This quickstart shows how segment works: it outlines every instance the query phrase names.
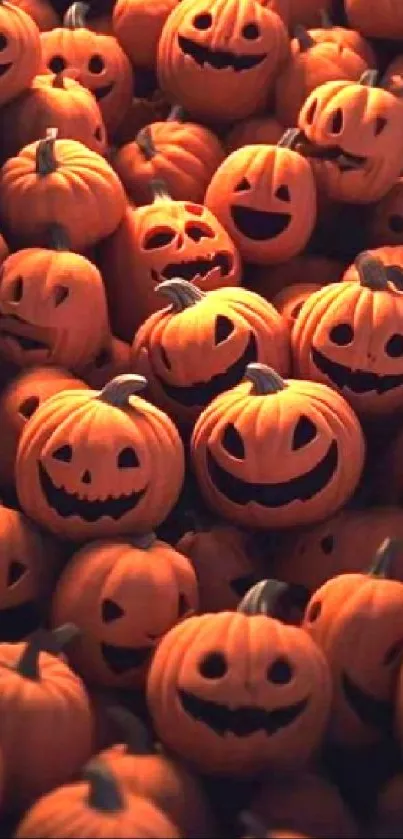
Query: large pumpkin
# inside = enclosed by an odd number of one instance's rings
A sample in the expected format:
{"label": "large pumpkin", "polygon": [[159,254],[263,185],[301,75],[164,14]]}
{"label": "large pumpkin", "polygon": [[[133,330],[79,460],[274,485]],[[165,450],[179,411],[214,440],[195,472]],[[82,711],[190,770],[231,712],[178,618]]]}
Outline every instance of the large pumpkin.
{"label": "large pumpkin", "polygon": [[133,347],[132,367],[146,376],[153,401],[181,423],[192,424],[203,409],[219,394],[236,386],[242,380],[247,364],[257,361],[271,365],[283,375],[289,373],[289,336],[286,324],[271,305],[252,292],[240,287],[217,289],[206,294],[192,284],[180,279],[171,279],[157,287],[167,298],[171,305],[151,316],[138,330]]}
{"label": "large pumpkin", "polygon": [[164,520],[177,500],[183,482],[184,466],[183,446],[175,427],[165,414],[136,394],[147,384],[142,377],[127,375],[113,379],[101,392],[87,390],[64,391],[47,400],[26,424],[18,448],[16,464],[16,482],[19,499],[23,508],[33,519],[58,535],[77,540],[100,538],[132,532],[146,532]]}
{"label": "large pumpkin", "polygon": [[21,8],[7,1],[3,0],[0,7],[0,106],[2,106],[25,90],[30,84],[40,68],[41,54],[40,35],[37,25],[29,14]]}
{"label": "large pumpkin", "polygon": [[193,463],[201,490],[209,504],[228,519],[240,524],[264,528],[288,526],[319,521],[343,505],[357,486],[363,466],[365,447],[362,431],[355,414],[343,398],[326,386],[312,382],[295,380],[284,381],[278,374],[261,364],[252,364],[247,367],[244,382],[218,397],[200,415],[193,432],[191,446]]}
{"label": "large pumpkin", "polygon": [[400,40],[403,36],[403,8],[399,0],[345,0],[345,8],[350,26],[367,36],[378,38],[395,39]]}

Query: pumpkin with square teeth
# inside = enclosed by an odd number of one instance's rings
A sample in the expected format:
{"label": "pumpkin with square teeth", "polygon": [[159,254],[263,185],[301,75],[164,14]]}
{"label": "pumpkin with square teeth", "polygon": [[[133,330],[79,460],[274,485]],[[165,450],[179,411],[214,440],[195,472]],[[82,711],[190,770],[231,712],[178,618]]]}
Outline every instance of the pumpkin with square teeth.
{"label": "pumpkin with square teeth", "polygon": [[52,622],[55,626],[73,622],[81,632],[69,649],[69,658],[74,668],[89,683],[103,686],[137,688],[143,684],[155,647],[162,636],[173,626],[187,615],[196,611],[198,606],[197,585],[195,573],[189,560],[151,534],[127,540],[91,543],[75,554],[62,574],[55,591],[52,606]]}
{"label": "pumpkin with square teeth", "polygon": [[132,368],[140,371],[146,376],[153,401],[181,424],[192,424],[206,405],[221,393],[240,383],[248,364],[256,361],[271,365],[283,375],[289,373],[289,334],[286,324],[270,303],[254,293],[241,287],[217,289],[206,294],[196,287],[182,279],[171,279],[156,287],[171,302],[167,308],[151,316],[138,330],[133,346]]}
{"label": "pumpkin with square teeth", "polygon": [[[303,250],[311,235],[316,222],[316,191],[314,177],[310,164],[288,146],[292,141],[291,135],[287,132],[277,146],[261,145],[246,146],[230,154],[216,171],[206,192],[205,203],[227,230],[244,259],[254,263],[267,264],[284,261],[291,258]],[[302,205],[305,212],[299,211]]]}
{"label": "pumpkin with square teeth", "polygon": [[344,275],[343,282],[330,285],[310,295],[299,312],[292,333],[293,358],[296,374],[337,388],[360,415],[389,414],[403,407],[403,330],[401,326],[403,314],[403,250],[399,248],[387,248],[360,254]]}
{"label": "pumpkin with square teeth", "polygon": [[107,290],[112,330],[118,337],[131,342],[136,330],[150,315],[166,306],[166,296],[155,292],[158,283],[178,277],[193,283],[205,291],[239,284],[241,277],[241,265],[238,252],[229,235],[210,210],[202,205],[170,199],[164,184],[157,181],[152,184],[154,199],[152,204],[135,209],[128,208],[122,223],[114,235],[103,245],[100,264]]}
{"label": "pumpkin with square teeth", "polygon": [[26,424],[19,443],[16,462],[16,483],[19,500],[26,513],[44,527],[60,536],[76,540],[87,540],[148,531],[162,522],[175,504],[182,486],[184,473],[184,451],[178,432],[169,417],[137,394],[147,385],[144,377],[126,374],[115,378],[100,391],[83,390],[63,391],[44,402]]}
{"label": "pumpkin with square teeth", "polygon": [[153,724],[158,737],[165,746],[205,773],[244,776],[274,767],[276,771],[298,769],[308,761],[321,743],[329,712],[331,687],[327,664],[322,653],[305,632],[297,627],[284,625],[279,621],[264,614],[244,614],[242,601],[237,611],[191,617],[167,633],[157,649],[148,675],[147,698]]}
{"label": "pumpkin with square teeth", "polygon": [[34,77],[40,70],[41,53],[40,32],[32,17],[24,10],[6,0],[2,0],[0,7],[0,107],[23,92],[31,83]]}
{"label": "pumpkin with square teeth", "polygon": [[209,505],[218,512],[235,523],[264,528],[290,526],[318,521],[335,511],[345,503],[355,490],[362,472],[365,450],[364,437],[359,423],[351,408],[340,395],[324,385],[308,381],[282,379],[276,372],[261,364],[251,364],[246,368],[245,381],[230,391],[219,396],[203,411],[195,425],[191,442],[192,460],[201,491]]}
{"label": "pumpkin with square teeth", "polygon": [[324,652],[333,676],[334,690],[329,735],[331,741],[349,747],[354,747],[377,742],[392,734],[394,718],[394,694],[398,672],[403,656],[403,583],[388,579],[388,567],[396,550],[402,550],[388,538],[380,547],[368,572],[342,574],[331,579],[314,593],[306,609],[303,627]]}
{"label": "pumpkin with square teeth", "polygon": [[164,25],[158,47],[157,72],[161,88],[167,92],[170,98],[184,106],[191,115],[209,121],[229,122],[251,116],[266,104],[267,94],[279,68],[288,55],[289,43],[287,31],[280,17],[254,0],[182,0],[171,13]]}

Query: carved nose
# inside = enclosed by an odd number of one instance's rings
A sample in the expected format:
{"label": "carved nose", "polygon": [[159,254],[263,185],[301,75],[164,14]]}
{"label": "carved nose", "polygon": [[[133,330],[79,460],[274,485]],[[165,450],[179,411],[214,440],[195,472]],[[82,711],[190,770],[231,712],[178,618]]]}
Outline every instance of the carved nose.
{"label": "carved nose", "polygon": [[91,474],[87,469],[83,474],[81,479],[82,483],[86,484],[90,484],[92,479],[91,476]]}

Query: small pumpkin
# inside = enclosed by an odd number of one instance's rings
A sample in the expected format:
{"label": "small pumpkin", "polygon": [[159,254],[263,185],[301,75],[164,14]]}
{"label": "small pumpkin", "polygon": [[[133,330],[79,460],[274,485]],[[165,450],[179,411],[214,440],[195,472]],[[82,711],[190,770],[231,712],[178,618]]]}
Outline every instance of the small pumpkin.
{"label": "small pumpkin", "polygon": [[302,285],[316,283],[321,286],[339,281],[342,277],[345,267],[341,262],[321,256],[301,254],[283,263],[268,267],[256,267],[248,285],[253,290],[269,301],[273,301],[277,295],[288,287],[302,283]]}
{"label": "small pumpkin", "polygon": [[306,610],[303,627],[324,652],[332,673],[334,688],[329,734],[331,741],[350,747],[379,742],[392,734],[394,715],[394,694],[396,681],[403,654],[403,583],[387,579],[389,559],[395,550],[393,542],[388,539],[380,546],[369,573],[356,574],[352,573],[342,574],[328,581],[314,593]]}
{"label": "small pumpkin", "polygon": [[[316,222],[316,191],[314,177],[310,164],[289,146],[291,139],[288,132],[277,146],[261,145],[246,146],[230,154],[215,173],[206,192],[205,203],[227,230],[244,259],[254,263],[265,264],[277,263],[291,258],[303,250],[311,235]],[[300,206],[304,206],[304,213],[300,212]]]}
{"label": "small pumpkin", "polygon": [[18,7],[28,14],[34,21],[40,31],[47,31],[52,29],[60,24],[59,16],[49,0],[13,0],[13,5]]}
{"label": "small pumpkin", "polygon": [[65,229],[73,250],[83,250],[92,246],[101,239],[111,234],[118,226],[124,214],[126,203],[124,191],[120,181],[110,166],[101,156],[87,148],[80,142],[74,140],[56,139],[53,133],[46,138],[30,144],[21,150],[17,156],[9,159],[1,169],[0,208],[5,221],[14,234],[37,246],[46,236],[51,225],[57,224]]}
{"label": "small pumpkin", "polygon": [[350,26],[366,36],[377,38],[384,38],[394,40],[403,38],[403,9],[399,0],[356,0],[345,0],[345,8]]}
{"label": "small pumpkin", "polygon": [[284,129],[274,116],[261,116],[239,121],[229,132],[226,137],[225,143],[228,154],[245,146],[254,145],[276,145],[284,133]]}
{"label": "small pumpkin", "polygon": [[368,239],[370,247],[397,246],[403,246],[403,178],[399,178],[397,181],[381,200],[376,203],[372,209],[368,232]]}
{"label": "small pumpkin", "polygon": [[183,447],[176,428],[164,413],[136,394],[147,385],[142,376],[126,375],[114,379],[99,392],[90,390],[62,391],[41,405],[25,426],[19,444],[16,462],[16,487],[21,506],[32,518],[52,532],[69,539],[84,540],[120,535],[129,532],[146,532],[163,521],[175,504],[183,483],[184,467]]}
{"label": "small pumpkin", "polygon": [[225,157],[224,151],[217,137],[208,129],[201,125],[181,120],[177,108],[166,121],[152,123],[141,130],[134,141],[120,148],[113,160],[114,167],[133,202],[138,206],[152,203],[153,197],[151,185],[153,180],[161,179],[166,183],[170,196],[176,200],[202,203],[206,189],[214,173]]}
{"label": "small pumpkin", "polygon": [[186,558],[151,534],[125,541],[93,542],[74,555],[61,575],[54,594],[52,609],[52,622],[54,626],[72,622],[81,632],[69,649],[69,658],[74,668],[87,681],[96,685],[132,688],[142,686],[156,645],[160,639],[176,622],[197,609],[198,603],[196,576],[190,563]]}
{"label": "small pumpkin", "polygon": [[289,348],[289,335],[286,324],[271,305],[252,292],[240,287],[218,289],[205,293],[185,280],[171,279],[156,287],[168,299],[170,306],[150,316],[139,329],[134,341],[132,361],[133,367],[146,376],[153,401],[180,423],[192,424],[203,409],[219,394],[236,386],[242,379],[247,365],[256,361],[272,365],[280,374],[287,375],[290,363]]}
{"label": "small pumpkin", "polygon": [[322,287],[319,283],[301,283],[303,282],[288,286],[283,289],[274,296],[273,300],[273,304],[279,313],[287,322],[291,329],[302,307],[312,294],[317,291]]}
{"label": "small pumpkin", "polygon": [[114,337],[110,336],[105,344],[92,362],[80,371],[80,375],[85,382],[93,389],[101,389],[112,379],[116,376],[129,373],[131,369],[131,349],[129,344]]}
{"label": "small pumpkin", "polygon": [[182,105],[194,117],[209,121],[229,122],[251,116],[265,105],[267,93],[288,53],[289,41],[286,29],[280,17],[254,0],[245,0],[241,5],[235,0],[182,0],[170,14],[163,28],[158,45],[157,72],[160,84],[172,99]]}
{"label": "small pumpkin", "polygon": [[241,264],[238,252],[229,234],[208,208],[198,204],[170,199],[164,184],[157,182],[153,184],[154,200],[152,204],[135,209],[128,207],[122,223],[114,235],[103,245],[100,260],[101,269],[107,291],[112,330],[119,338],[132,342],[135,331],[150,315],[166,306],[166,297],[155,292],[157,285],[165,280],[180,277],[193,283],[205,291],[239,284],[241,277]]}
{"label": "small pumpkin", "polygon": [[180,839],[180,835],[176,828],[162,812],[152,803],[146,799],[133,796],[125,792],[118,780],[107,766],[99,761],[91,761],[82,773],[82,781],[72,784],[60,787],[37,801],[25,815],[17,828],[14,839],[35,839],[40,836],[44,839],[65,839],[66,835],[71,839],[81,839],[84,835],[90,839],[98,839],[108,831],[113,836],[123,839]]}
{"label": "small pumpkin", "polygon": [[6,0],[2,0],[0,7],[0,107],[22,93],[31,83],[35,75],[39,72],[41,57],[40,32],[32,17],[20,7]]}
{"label": "small pumpkin", "polygon": [[292,333],[294,368],[297,375],[330,385],[341,392],[359,415],[389,414],[403,408],[403,331],[400,326],[403,315],[403,250],[390,248],[360,254],[345,274],[341,283],[332,284],[310,295],[299,312]]}
{"label": "small pumpkin", "polygon": [[261,364],[252,364],[247,366],[244,382],[218,397],[205,409],[195,424],[191,442],[191,456],[200,488],[208,504],[225,517],[239,524],[263,528],[291,526],[319,521],[335,511],[345,503],[357,486],[363,466],[365,447],[362,431],[353,411],[341,396],[324,385],[300,380],[283,380],[278,374]]}
{"label": "small pumpkin", "polygon": [[334,24],[331,17],[326,9],[320,9],[320,26],[308,30],[308,35],[317,43],[321,43],[326,42],[335,43],[342,49],[347,48],[351,50],[361,57],[368,67],[376,67],[376,61],[375,54],[371,45],[359,32],[354,29]]}
{"label": "small pumpkin", "polygon": [[171,13],[176,7],[178,0],[163,0],[157,4],[151,0],[117,0],[113,8],[113,31],[118,41],[134,65],[142,68],[153,69],[155,65],[159,40],[165,23]]}

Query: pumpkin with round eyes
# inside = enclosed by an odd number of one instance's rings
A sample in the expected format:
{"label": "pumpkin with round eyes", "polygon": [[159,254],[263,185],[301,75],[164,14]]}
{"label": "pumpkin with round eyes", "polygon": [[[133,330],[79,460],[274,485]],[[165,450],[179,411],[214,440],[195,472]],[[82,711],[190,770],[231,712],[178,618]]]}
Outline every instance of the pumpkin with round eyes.
{"label": "pumpkin with round eyes", "polygon": [[367,62],[355,51],[346,45],[342,46],[335,41],[315,39],[310,32],[299,26],[296,37],[291,41],[291,53],[288,61],[276,79],[275,92],[275,111],[277,119],[285,126],[294,126],[297,122],[299,113],[307,98],[311,92],[324,83],[337,80],[347,80],[358,81],[362,75],[368,68]]}
{"label": "pumpkin with round eyes", "polygon": [[225,143],[228,154],[245,146],[254,145],[276,145],[284,133],[284,129],[274,116],[262,116],[260,117],[255,117],[239,122],[231,129],[226,138]]}
{"label": "pumpkin with round eyes", "polygon": [[301,254],[283,263],[268,267],[256,267],[248,287],[268,300],[273,302],[278,294],[290,286],[313,284],[317,284],[321,287],[340,280],[344,272],[345,268],[341,262],[321,256]]}
{"label": "pumpkin with round eyes", "polygon": [[131,349],[129,344],[114,337],[110,336],[105,345],[90,364],[80,370],[80,375],[89,386],[94,389],[102,389],[110,380],[116,376],[129,373],[131,369]]}
{"label": "pumpkin with round eyes", "polygon": [[386,245],[393,246],[403,246],[403,178],[400,178],[386,195],[378,202],[374,206],[371,212],[371,216],[368,231],[368,240],[371,247],[382,247]]}
{"label": "pumpkin with round eyes", "polygon": [[377,38],[383,38],[395,40],[403,39],[403,8],[399,0],[345,0],[345,8],[350,26],[366,36]]}
{"label": "pumpkin with round eyes", "polygon": [[157,182],[153,184],[154,203],[135,209],[128,207],[122,223],[115,233],[102,247],[100,264],[107,291],[112,330],[118,337],[131,342],[136,330],[150,315],[166,306],[166,298],[161,294],[156,293],[156,286],[166,280],[179,277],[190,281],[206,292],[225,286],[237,286],[241,278],[241,262],[235,246],[225,229],[209,209],[201,205],[170,199],[164,186]]}
{"label": "pumpkin with round eyes", "polygon": [[247,367],[244,382],[218,397],[203,411],[195,425],[191,442],[193,464],[201,491],[209,505],[219,513],[236,523],[256,527],[287,527],[319,521],[341,507],[353,493],[360,478],[364,461],[365,445],[362,431],[354,412],[341,396],[326,386],[308,381],[284,380],[274,371],[261,364],[252,364]]}
{"label": "pumpkin with round eyes", "polygon": [[139,328],[133,346],[132,367],[146,376],[153,402],[159,405],[179,423],[191,426],[203,409],[219,394],[236,386],[242,379],[247,365],[256,361],[271,365],[283,375],[287,375],[290,368],[289,335],[285,321],[281,318],[271,304],[249,290],[240,287],[219,289],[206,293],[184,280],[173,278],[156,287],[170,302],[168,308],[154,314]]}
{"label": "pumpkin with round eyes", "polygon": [[[313,231],[316,221],[316,193],[314,177],[310,164],[288,146],[291,136],[287,133],[277,146],[261,145],[246,146],[230,154],[217,170],[206,192],[205,203],[227,230],[244,259],[261,264],[275,263],[289,259],[303,250]],[[304,206],[304,213],[300,212],[300,206]]]}
{"label": "pumpkin with round eyes", "polygon": [[25,11],[12,3],[3,0],[0,6],[0,106],[15,98],[30,85],[35,75],[39,72],[41,57],[40,32],[32,17]]}
{"label": "pumpkin with round eyes", "polygon": [[321,743],[329,712],[331,688],[327,664],[321,652],[305,632],[297,627],[285,625],[265,614],[244,614],[242,601],[237,612],[222,612],[191,617],[172,629],[161,641],[154,656],[148,676],[147,699],[153,725],[158,737],[165,746],[205,773],[243,776],[256,774],[266,768],[274,767],[276,771],[296,770],[307,763]]}
{"label": "pumpkin with round eyes", "polygon": [[58,15],[51,3],[50,0],[13,0],[13,6],[16,6],[28,14],[34,21],[40,31],[48,31],[60,25],[60,20]]}
{"label": "pumpkin with round eyes", "polygon": [[152,203],[153,199],[151,184],[154,179],[161,179],[166,183],[169,193],[173,199],[202,203],[206,189],[214,173],[225,157],[223,149],[218,139],[209,129],[195,123],[181,121],[179,110],[175,108],[165,122],[152,123],[141,130],[134,141],[122,147],[114,157],[113,164],[124,186],[134,203],[138,206]]}
{"label": "pumpkin with round eyes", "polygon": [[369,573],[348,573],[332,578],[314,593],[306,609],[303,627],[323,651],[332,672],[334,688],[329,734],[330,741],[349,747],[356,747],[377,742],[392,734],[394,715],[394,695],[396,680],[403,655],[403,583],[387,579],[389,561],[395,550],[394,542],[388,538],[379,548]]}
{"label": "pumpkin with round eyes", "polygon": [[117,0],[113,8],[113,31],[119,43],[134,65],[142,68],[153,69],[156,63],[158,44],[165,22],[178,3],[178,0],[162,0],[157,4],[152,0]]}
{"label": "pumpkin with round eyes", "polygon": [[130,106],[133,92],[133,73],[129,59],[114,36],[95,33],[86,26],[83,3],[75,3],[75,15],[70,16],[68,27],[59,27],[41,35],[42,57],[43,72],[50,70],[53,73],[73,73],[75,79],[90,90],[97,100],[105,125],[110,135],[116,130]]}
{"label": "pumpkin with round eyes", "polygon": [[273,305],[281,315],[287,322],[291,329],[303,305],[313,293],[319,290],[322,286],[318,283],[299,283],[285,287],[273,297]]}
{"label": "pumpkin with round eyes", "polygon": [[26,243],[38,246],[46,237],[50,226],[57,224],[64,228],[73,250],[81,251],[94,245],[101,239],[111,234],[118,226],[124,214],[126,203],[125,193],[118,177],[104,158],[86,147],[79,141],[55,138],[54,133],[50,133],[46,138],[30,144],[22,149],[17,156],[9,159],[1,169],[0,207],[2,215],[11,232]]}
{"label": "pumpkin with round eyes", "polygon": [[[36,76],[30,87],[17,98],[0,110],[1,151],[3,160],[16,155],[25,146],[43,137],[49,125],[55,126],[59,138],[78,140],[90,149],[102,155],[106,153],[107,141],[106,132],[98,105],[89,91],[73,79],[66,78],[61,74],[53,76],[49,74]],[[10,124],[14,129],[10,132]]]}
{"label": "pumpkin with round eyes", "polygon": [[174,101],[178,102],[193,116],[209,121],[229,122],[251,116],[265,106],[268,91],[282,63],[288,55],[289,41],[286,28],[278,15],[253,0],[200,0],[181,0],[166,21],[158,44],[157,71],[160,85]]}
{"label": "pumpkin with round eyes", "polygon": [[334,201],[363,204],[379,200],[386,194],[398,178],[401,171],[403,145],[401,128],[403,121],[403,101],[391,93],[376,86],[377,74],[369,70],[357,83],[344,81],[330,81],[314,90],[308,97],[299,114],[298,123],[301,132],[299,149],[315,161],[315,172],[320,190]]}
{"label": "pumpkin with round eyes", "polygon": [[15,480],[15,463],[18,443],[23,430],[28,420],[46,399],[63,390],[85,388],[85,383],[66,371],[53,366],[51,367],[35,367],[22,371],[8,383],[0,395],[0,423],[1,431],[0,454],[0,487],[8,489],[13,487]]}
{"label": "pumpkin with round eyes", "polygon": [[0,353],[7,359],[21,367],[43,364],[58,365],[73,370],[80,368],[94,359],[109,334],[109,328],[106,298],[102,277],[95,265],[83,256],[69,251],[63,230],[55,228],[53,232],[53,249],[33,248],[22,250],[10,255],[3,264],[0,288]]}
{"label": "pumpkin with round eyes", "polygon": [[357,257],[353,266],[346,271],[342,282],[328,286],[310,295],[300,310],[292,331],[292,343],[294,368],[297,375],[327,384],[340,391],[360,415],[389,414],[403,408],[403,332],[401,325],[403,314],[403,250],[390,248],[385,251],[364,252]]}
{"label": "pumpkin with round eyes", "polygon": [[195,573],[188,559],[151,534],[126,541],[93,542],[75,554],[62,574],[55,590],[52,607],[52,622],[54,626],[72,622],[81,632],[69,648],[69,659],[74,669],[89,683],[103,686],[135,688],[142,686],[155,648],[160,638],[180,620],[198,609],[197,583]]}
{"label": "pumpkin with round eyes", "polygon": [[64,391],[45,401],[26,424],[19,443],[16,462],[16,481],[18,497],[23,509],[41,525],[60,536],[76,540],[85,540],[148,531],[164,520],[176,502],[182,487],[184,472],[184,457],[183,446],[176,428],[164,413],[136,394],[147,385],[143,377],[128,374],[114,378],[100,392],[88,390]]}

